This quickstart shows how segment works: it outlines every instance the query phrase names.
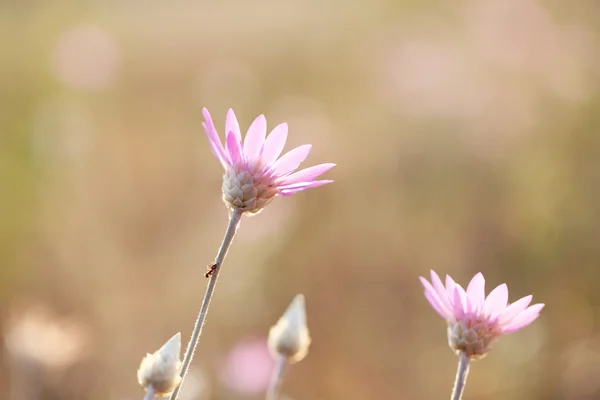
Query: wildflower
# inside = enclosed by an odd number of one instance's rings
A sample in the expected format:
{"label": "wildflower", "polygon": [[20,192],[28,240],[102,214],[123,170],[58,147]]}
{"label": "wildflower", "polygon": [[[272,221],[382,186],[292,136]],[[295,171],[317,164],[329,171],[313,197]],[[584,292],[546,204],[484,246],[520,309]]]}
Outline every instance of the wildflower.
{"label": "wildflower", "polygon": [[443,317],[448,323],[448,336],[449,346],[458,354],[464,353],[469,359],[477,359],[483,357],[492,347],[499,337],[516,331],[532,323],[538,316],[544,304],[529,305],[532,299],[531,294],[509,305],[508,300],[508,290],[506,284],[502,284],[491,291],[486,298],[485,293],[485,281],[483,275],[479,273],[474,276],[465,291],[460,285],[455,283],[450,276],[446,276],[445,287],[436,273],[431,270],[431,283],[422,277],[419,278],[425,289],[425,296],[435,311]]}
{"label": "wildflower", "polygon": [[160,395],[169,395],[179,384],[181,380],[179,373],[181,365],[180,357],[181,343],[181,335],[178,333],[171,338],[158,350],[152,354],[147,354],[142,361],[137,373],[139,383],[146,391],[150,390],[153,394]]}
{"label": "wildflower", "polygon": [[262,393],[268,388],[270,378],[275,366],[275,362],[271,356],[265,339],[249,339],[243,339],[237,343],[229,353],[221,373],[221,377],[225,385],[229,388],[242,395],[250,396]]}
{"label": "wildflower", "polygon": [[273,355],[285,358],[287,362],[294,363],[302,360],[307,354],[311,340],[306,322],[306,316],[304,296],[299,293],[293,300],[277,323],[270,330],[268,340],[269,347]]}
{"label": "wildflower", "polygon": [[231,209],[237,209],[249,215],[253,215],[259,212],[278,195],[284,196],[293,194],[306,189],[320,186],[332,182],[331,180],[315,180],[319,176],[336,165],[330,163],[318,165],[294,172],[307,157],[312,145],[302,145],[279,157],[287,140],[288,128],[286,122],[276,126],[267,137],[267,125],[264,115],[258,116],[250,126],[243,142],[239,125],[233,110],[228,111],[225,127],[225,146],[223,146],[208,110],[204,108],[203,112],[205,120],[203,124],[212,151],[225,169],[222,189],[224,202]]}

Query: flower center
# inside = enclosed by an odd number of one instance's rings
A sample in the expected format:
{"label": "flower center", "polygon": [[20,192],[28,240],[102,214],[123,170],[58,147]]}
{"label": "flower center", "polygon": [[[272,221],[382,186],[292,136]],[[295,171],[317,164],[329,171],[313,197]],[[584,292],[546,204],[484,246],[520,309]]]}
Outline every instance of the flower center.
{"label": "flower center", "polygon": [[457,353],[462,352],[466,353],[469,357],[477,359],[482,357],[490,350],[500,335],[496,323],[475,317],[466,317],[456,322],[450,322],[448,326],[448,339],[450,347]]}
{"label": "flower center", "polygon": [[272,200],[279,191],[275,181],[271,175],[266,171],[261,163],[246,163],[244,162],[227,169],[224,175],[222,189],[224,202],[231,208],[238,209],[248,214],[253,215],[257,213]]}

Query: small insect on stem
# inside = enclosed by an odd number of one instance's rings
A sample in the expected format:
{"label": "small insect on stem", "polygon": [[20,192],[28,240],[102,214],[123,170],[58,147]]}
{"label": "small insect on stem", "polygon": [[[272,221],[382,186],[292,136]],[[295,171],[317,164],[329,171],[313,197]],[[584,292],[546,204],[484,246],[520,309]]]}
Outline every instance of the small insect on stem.
{"label": "small insect on stem", "polygon": [[211,277],[215,271],[217,267],[217,264],[215,263],[211,263],[213,264],[208,265],[208,270],[205,275],[205,276],[207,279]]}

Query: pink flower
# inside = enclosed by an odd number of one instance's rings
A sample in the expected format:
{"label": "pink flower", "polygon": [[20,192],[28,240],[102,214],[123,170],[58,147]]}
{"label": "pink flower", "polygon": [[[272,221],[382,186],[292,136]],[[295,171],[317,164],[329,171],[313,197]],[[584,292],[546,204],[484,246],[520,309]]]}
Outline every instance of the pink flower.
{"label": "pink flower", "polygon": [[267,137],[267,127],[264,115],[258,116],[250,126],[243,142],[239,125],[233,110],[228,111],[225,127],[226,138],[224,147],[219,137],[209,112],[205,107],[203,113],[206,121],[203,125],[212,151],[225,169],[222,191],[224,201],[230,209],[237,209],[251,215],[258,213],[277,195],[290,195],[306,189],[320,186],[332,182],[331,180],[315,180],[319,176],[336,165],[330,163],[318,165],[294,172],[307,157],[312,145],[302,145],[279,157],[287,140],[288,128],[286,122],[276,126]]}
{"label": "pink flower", "polygon": [[275,362],[270,354],[265,340],[257,339],[244,339],[234,346],[227,358],[224,367],[221,372],[221,377],[227,386],[242,394],[251,395],[261,393],[267,390],[272,373],[275,366]]}
{"label": "pink flower", "polygon": [[419,278],[425,289],[425,296],[435,311],[443,317],[448,323],[448,338],[450,347],[457,353],[463,352],[472,358],[481,358],[489,351],[500,336],[514,332],[532,323],[538,316],[545,304],[536,304],[528,307],[532,299],[531,295],[524,297],[509,305],[508,300],[508,290],[506,284],[502,284],[491,291],[486,298],[485,293],[485,281],[483,275],[479,273],[474,276],[468,286],[466,291],[448,275],[445,287],[436,273],[432,269],[431,274],[431,283],[422,277]]}

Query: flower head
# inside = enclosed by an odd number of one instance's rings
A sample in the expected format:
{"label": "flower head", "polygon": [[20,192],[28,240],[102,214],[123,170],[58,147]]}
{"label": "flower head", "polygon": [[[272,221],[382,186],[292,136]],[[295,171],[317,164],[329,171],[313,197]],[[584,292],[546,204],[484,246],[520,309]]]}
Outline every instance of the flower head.
{"label": "flower head", "polygon": [[272,354],[282,356],[286,358],[288,362],[293,363],[300,361],[307,355],[311,340],[307,326],[306,317],[305,301],[303,294],[297,294],[282,316],[278,321],[270,330],[268,340],[268,344]]}
{"label": "flower head", "polygon": [[431,270],[431,283],[422,277],[419,278],[425,289],[425,296],[435,311],[443,317],[448,323],[448,338],[450,347],[457,353],[462,352],[475,359],[483,357],[500,336],[514,332],[528,325],[537,318],[544,304],[529,305],[532,299],[531,295],[522,298],[511,304],[508,303],[508,290],[506,284],[502,284],[491,291],[486,298],[485,293],[485,281],[483,275],[479,273],[474,276],[467,287],[466,291],[449,276],[446,276],[446,282],[445,287],[436,273]]}
{"label": "flower head", "polygon": [[318,165],[294,172],[307,157],[312,145],[302,145],[279,157],[287,139],[288,127],[286,123],[279,124],[266,137],[267,127],[264,115],[258,116],[250,126],[243,142],[239,125],[233,110],[228,111],[225,127],[226,140],[223,146],[208,110],[204,107],[203,112],[205,119],[204,127],[212,151],[225,169],[222,191],[224,201],[230,209],[236,209],[251,215],[258,213],[277,195],[290,195],[309,188],[316,187],[333,182],[329,180],[315,180],[319,176],[336,165],[330,163]]}
{"label": "flower head", "polygon": [[158,350],[152,354],[147,354],[142,361],[137,373],[139,384],[146,390],[151,389],[156,395],[169,395],[180,383],[181,379],[179,372],[181,365],[180,359],[181,341],[181,335],[178,333],[171,338]]}

